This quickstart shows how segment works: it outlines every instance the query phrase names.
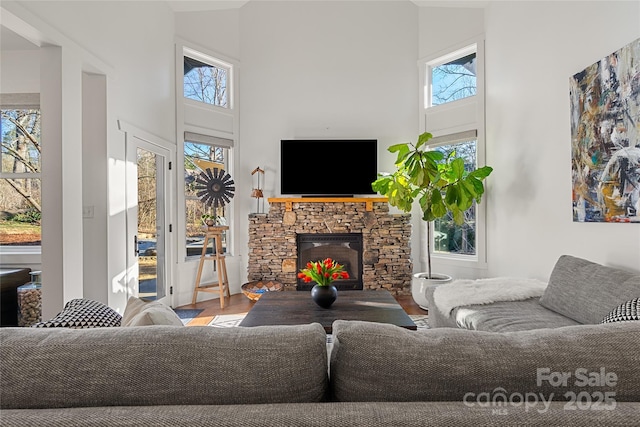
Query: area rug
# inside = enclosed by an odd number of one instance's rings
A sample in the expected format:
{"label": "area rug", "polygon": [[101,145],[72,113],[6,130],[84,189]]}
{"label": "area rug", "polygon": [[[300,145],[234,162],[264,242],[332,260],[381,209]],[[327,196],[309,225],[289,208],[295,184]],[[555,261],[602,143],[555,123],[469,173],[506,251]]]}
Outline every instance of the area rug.
{"label": "area rug", "polygon": [[[223,328],[234,327],[238,326],[243,319],[247,313],[238,313],[240,314],[219,315],[215,316],[213,320],[209,324],[209,326]],[[408,315],[414,322],[419,330],[422,329],[429,329],[430,327],[428,321],[428,315]]]}
{"label": "area rug", "polygon": [[175,308],[174,311],[185,325],[188,323],[200,314],[203,310],[204,309],[183,309]]}

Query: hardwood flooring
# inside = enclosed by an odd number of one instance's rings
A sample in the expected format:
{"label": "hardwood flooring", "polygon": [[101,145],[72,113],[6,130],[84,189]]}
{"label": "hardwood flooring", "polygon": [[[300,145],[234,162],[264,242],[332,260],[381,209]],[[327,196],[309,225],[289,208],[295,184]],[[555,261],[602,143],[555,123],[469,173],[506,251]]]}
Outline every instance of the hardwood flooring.
{"label": "hardwood flooring", "polygon": [[[195,304],[188,304],[175,308],[188,309],[203,309],[203,311],[195,318],[189,322],[187,326],[205,326],[209,324],[217,314],[233,314],[246,313],[252,308],[254,303],[243,294],[236,294],[231,296],[230,300],[225,301],[225,308],[221,310],[219,300],[215,299],[199,302]],[[410,295],[405,296],[396,296],[395,298],[398,302],[409,315],[416,314],[427,314],[428,312],[422,309],[415,303]]]}

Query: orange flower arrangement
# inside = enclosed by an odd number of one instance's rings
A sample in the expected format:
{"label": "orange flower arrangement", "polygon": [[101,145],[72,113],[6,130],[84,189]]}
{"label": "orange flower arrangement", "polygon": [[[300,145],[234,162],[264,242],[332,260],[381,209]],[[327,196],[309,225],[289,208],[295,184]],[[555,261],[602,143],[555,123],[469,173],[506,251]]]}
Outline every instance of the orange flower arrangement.
{"label": "orange flower arrangement", "polygon": [[338,263],[330,258],[326,258],[324,261],[308,262],[305,269],[301,269],[298,274],[298,278],[303,279],[305,283],[314,282],[321,286],[329,286],[334,280],[343,279],[349,279],[349,274],[344,269],[344,265]]}

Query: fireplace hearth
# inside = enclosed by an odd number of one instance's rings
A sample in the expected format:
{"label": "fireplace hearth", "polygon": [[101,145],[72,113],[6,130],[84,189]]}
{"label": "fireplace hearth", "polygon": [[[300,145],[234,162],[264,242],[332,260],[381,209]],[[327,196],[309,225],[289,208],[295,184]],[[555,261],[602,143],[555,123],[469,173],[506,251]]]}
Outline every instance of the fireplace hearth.
{"label": "fireplace hearth", "polygon": [[[307,262],[313,262],[330,258],[344,266],[344,270],[349,274],[349,279],[340,279],[332,283],[339,290],[363,290],[362,271],[362,233],[304,233],[297,235],[297,272],[306,267]],[[309,290],[316,284],[312,282],[305,283],[303,279],[298,278],[296,289],[303,291]]]}

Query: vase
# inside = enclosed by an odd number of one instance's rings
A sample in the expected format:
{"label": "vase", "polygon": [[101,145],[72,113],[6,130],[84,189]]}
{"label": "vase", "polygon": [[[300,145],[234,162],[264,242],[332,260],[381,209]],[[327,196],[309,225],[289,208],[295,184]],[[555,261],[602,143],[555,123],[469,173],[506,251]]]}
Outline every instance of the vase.
{"label": "vase", "polygon": [[425,310],[428,310],[428,301],[426,297],[427,289],[433,287],[441,285],[452,281],[452,277],[447,275],[435,273],[433,273],[430,279],[427,272],[413,274],[412,287],[411,286],[413,300],[417,303],[419,307]]}
{"label": "vase", "polygon": [[330,307],[337,298],[337,288],[333,285],[329,285],[323,286],[315,284],[311,291],[311,296],[314,302],[321,307],[326,309]]}

